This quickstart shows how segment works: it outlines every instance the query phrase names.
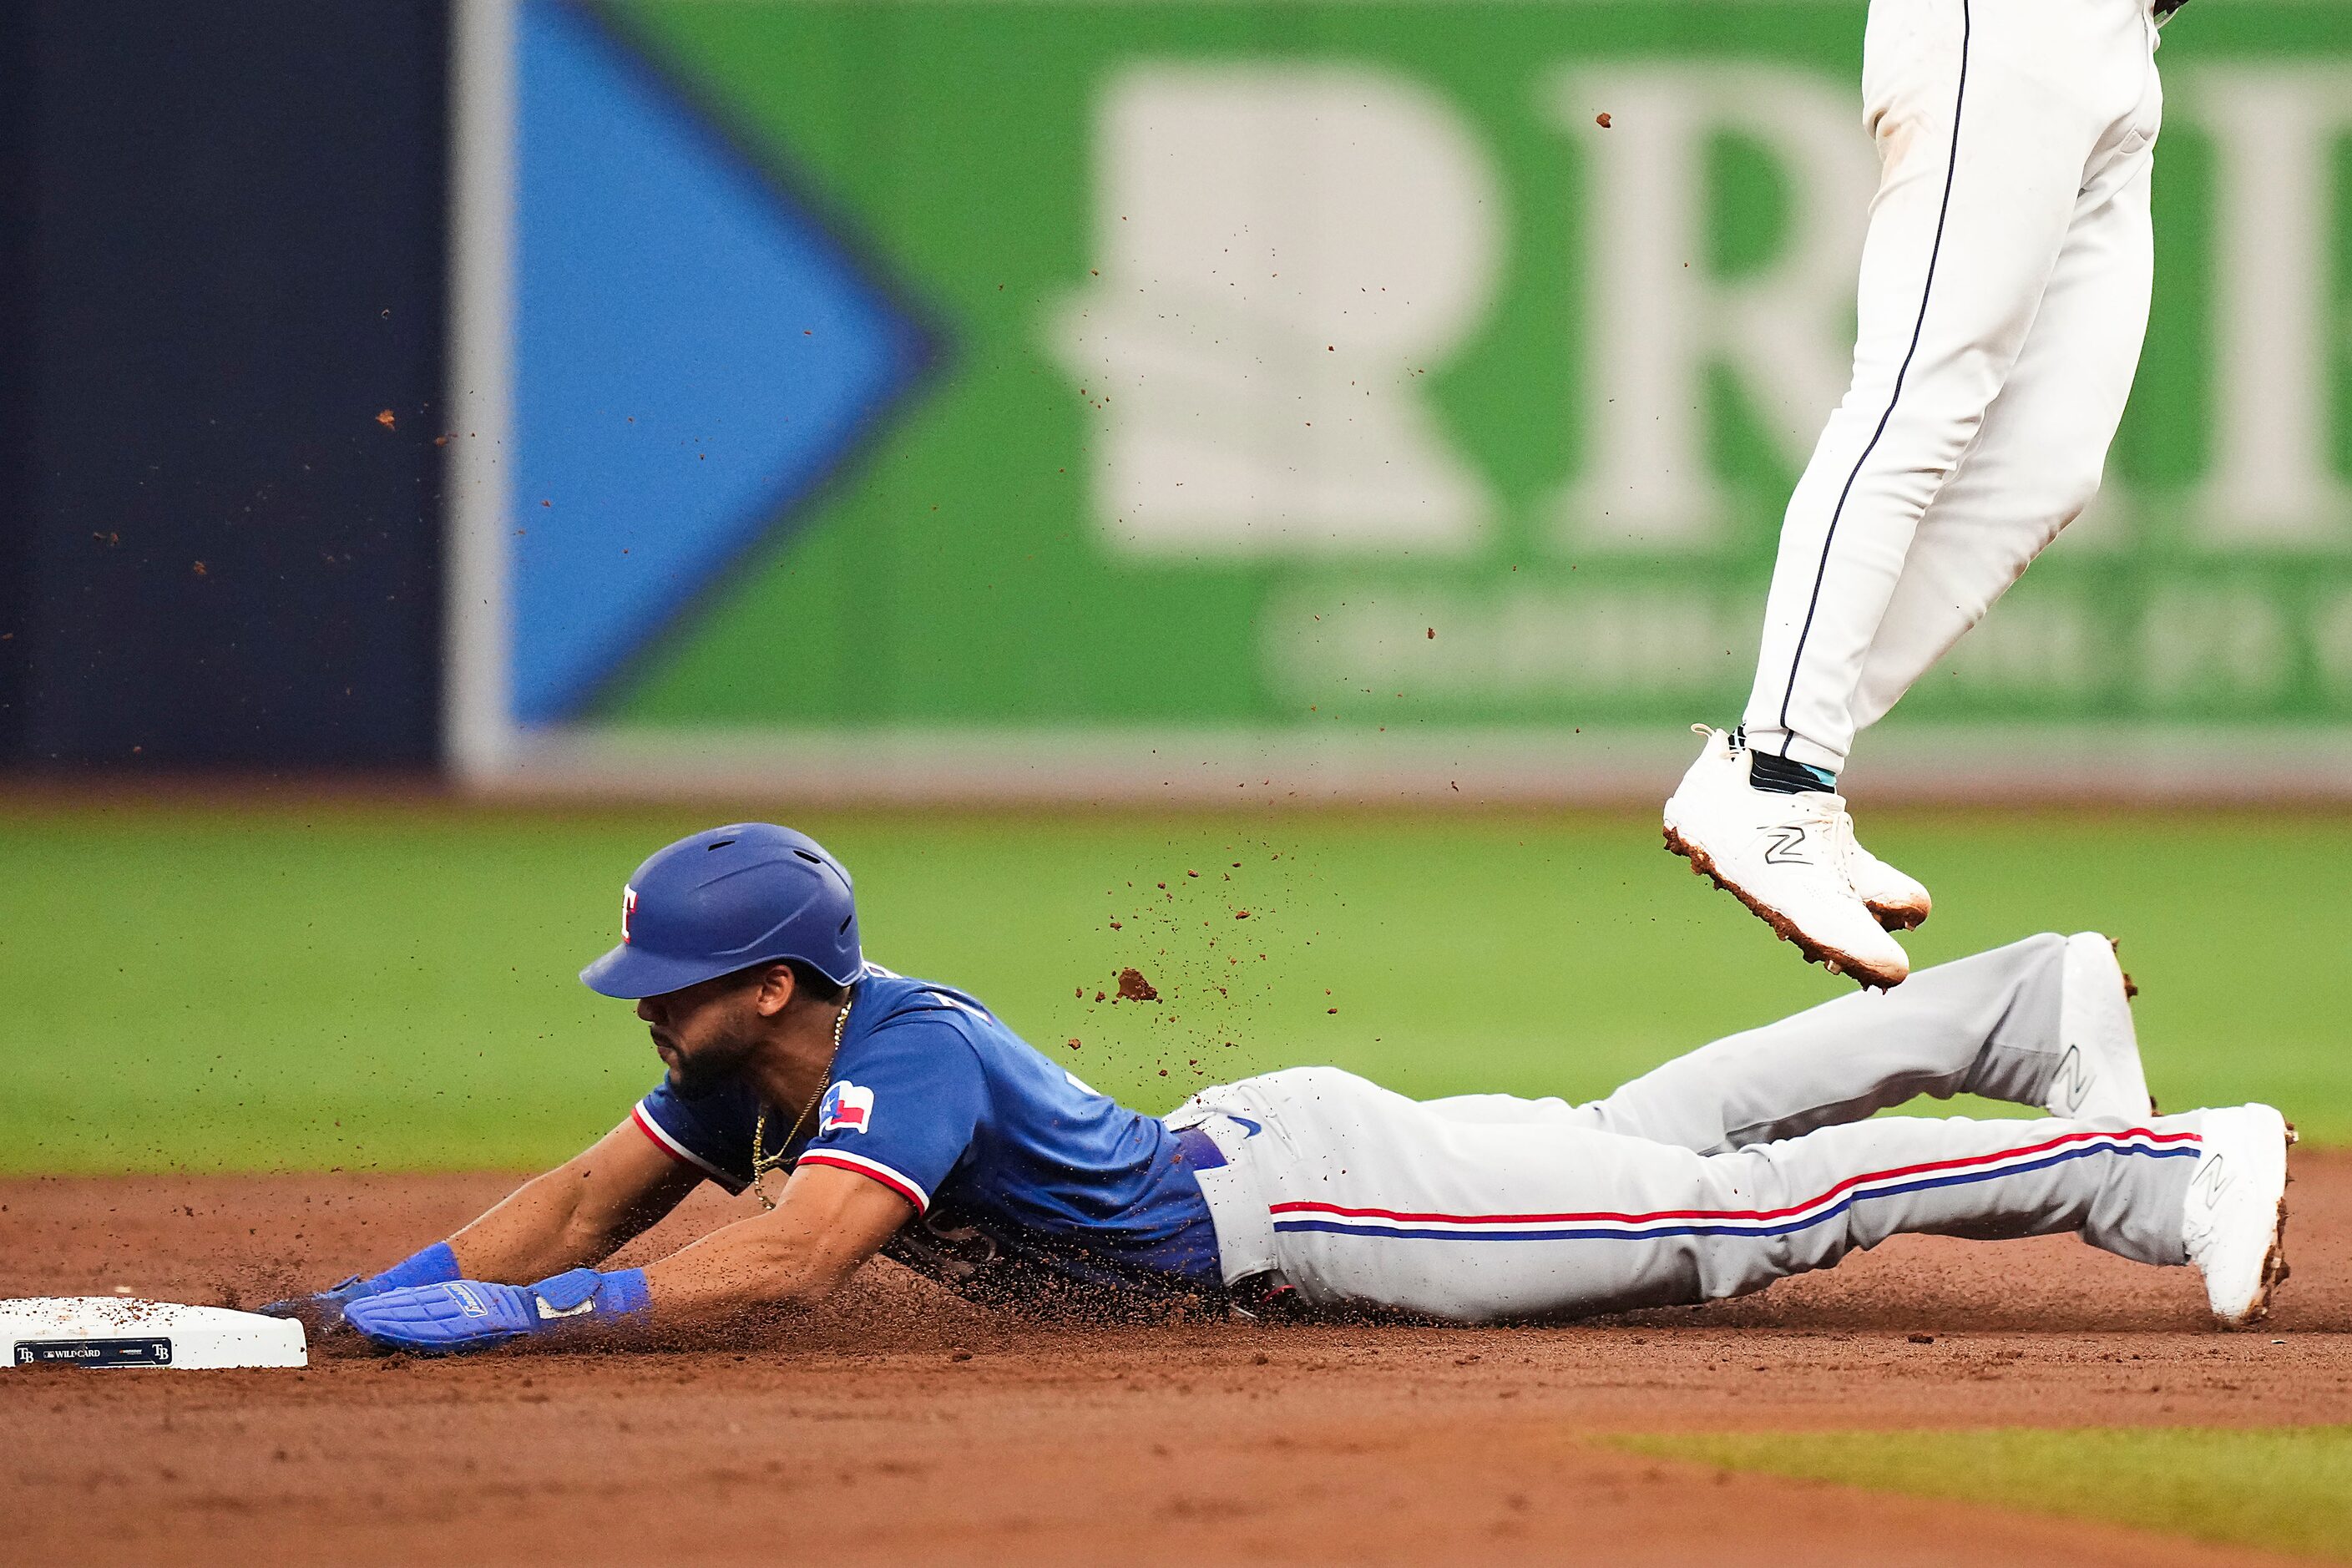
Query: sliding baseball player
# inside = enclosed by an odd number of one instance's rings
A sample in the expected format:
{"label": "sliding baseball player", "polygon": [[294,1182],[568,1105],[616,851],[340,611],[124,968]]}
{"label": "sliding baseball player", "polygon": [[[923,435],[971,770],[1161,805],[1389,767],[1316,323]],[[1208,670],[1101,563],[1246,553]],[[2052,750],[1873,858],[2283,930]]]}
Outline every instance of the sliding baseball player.
{"label": "sliding baseball player", "polygon": [[[1419,1103],[1334,1068],[1295,1068],[1208,1089],[1159,1119],[1121,1107],[1040,1055],[968,994],[882,971],[863,959],[849,876],[819,845],[790,829],[749,823],[692,836],[646,860],[624,892],[622,942],[583,973],[593,989],[635,1002],[668,1073],[605,1138],[460,1230],[379,1274],[268,1309],[408,1350],[454,1352],[534,1336],[616,1336],[778,1313],[818,1302],[878,1251],[982,1302],[1116,1311],[1181,1301],[1243,1310],[1389,1310],[1460,1322],[1556,1318],[1741,1295],[1906,1231],[1999,1237],[2063,1232],[2138,1262],[2200,1268],[2215,1317],[2230,1326],[2260,1319],[2280,1276],[2287,1126],[2264,1105],[2152,1116],[2120,973],[2105,938],[2042,936],[1926,972],[1890,999],[1850,996],[1696,1050],[1588,1105],[1480,1094]],[[597,1267],[704,1181],[760,1191],[766,1207],[644,1268]],[[1968,1091],[2050,1111],[2024,1121],[1874,1118],[1912,1096]]]}
{"label": "sliding baseball player", "polygon": [[1858,845],[1837,784],[1853,741],[1967,632],[2094,496],[2132,384],[2148,317],[2152,273],[2150,168],[2162,110],[2157,27],[2180,0],[2056,0],[2032,5],[1962,0],[1876,0],[1868,15],[1862,88],[1883,171],[1862,257],[1854,374],[1787,508],[1752,689],[1740,730],[1714,731],[1664,809],[1665,841],[1815,961],[1880,989],[1902,983],[1910,966],[1893,932],[1916,927],[1931,912],[1927,889]]}

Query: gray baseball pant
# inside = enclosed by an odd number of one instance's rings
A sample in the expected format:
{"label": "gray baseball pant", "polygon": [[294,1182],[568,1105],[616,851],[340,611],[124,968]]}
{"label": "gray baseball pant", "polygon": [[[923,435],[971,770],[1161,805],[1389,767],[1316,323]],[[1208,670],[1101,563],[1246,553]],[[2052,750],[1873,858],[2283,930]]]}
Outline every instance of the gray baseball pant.
{"label": "gray baseball pant", "polygon": [[1276,1272],[1315,1304],[1377,1306],[1462,1321],[1576,1316],[1742,1295],[1905,1232],[1996,1238],[2073,1231],[2093,1245],[2147,1264],[2180,1265],[2182,1201],[2200,1151],[2200,1114],[2135,1119],[1998,1121],[1873,1117],[1918,1094],[1971,1093],[2039,1106],[2058,1067],[2063,938],[2045,935],[1917,973],[1889,994],[1856,993],[1681,1057],[1590,1105],[1482,1094],[1417,1102],[1334,1068],[1289,1069],[1202,1091],[1169,1117],[1171,1126],[1200,1126],[1227,1160],[1201,1173],[1228,1282]]}

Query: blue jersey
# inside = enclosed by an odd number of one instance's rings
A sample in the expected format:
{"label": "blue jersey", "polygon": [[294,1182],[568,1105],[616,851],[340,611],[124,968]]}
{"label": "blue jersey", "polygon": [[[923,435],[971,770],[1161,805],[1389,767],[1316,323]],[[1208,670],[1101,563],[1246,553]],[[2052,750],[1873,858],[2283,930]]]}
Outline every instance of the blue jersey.
{"label": "blue jersey", "polygon": [[[913,1207],[914,1217],[884,1252],[977,1300],[1087,1303],[1214,1289],[1222,1281],[1213,1224],[1180,1140],[1160,1121],[1120,1106],[1039,1054],[965,993],[878,973],[858,982],[829,1080],[804,1136],[780,1152],[789,1164],[824,1164],[855,1171],[893,1190]],[[663,1150],[735,1192],[750,1184],[758,1098],[750,1086],[732,1082],[689,1100],[663,1083],[635,1108],[635,1121]],[[791,1129],[790,1111],[771,1113],[767,1137],[781,1141]]]}

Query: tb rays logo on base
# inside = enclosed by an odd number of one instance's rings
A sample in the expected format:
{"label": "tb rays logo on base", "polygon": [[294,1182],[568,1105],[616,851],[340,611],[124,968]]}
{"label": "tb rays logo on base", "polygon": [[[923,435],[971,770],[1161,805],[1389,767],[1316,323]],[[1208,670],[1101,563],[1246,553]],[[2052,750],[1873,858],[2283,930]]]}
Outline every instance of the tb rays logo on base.
{"label": "tb rays logo on base", "polygon": [[847,1130],[863,1133],[869,1131],[875,1098],[873,1090],[845,1079],[834,1083],[828,1089],[820,1106],[818,1131],[820,1134],[838,1130]]}

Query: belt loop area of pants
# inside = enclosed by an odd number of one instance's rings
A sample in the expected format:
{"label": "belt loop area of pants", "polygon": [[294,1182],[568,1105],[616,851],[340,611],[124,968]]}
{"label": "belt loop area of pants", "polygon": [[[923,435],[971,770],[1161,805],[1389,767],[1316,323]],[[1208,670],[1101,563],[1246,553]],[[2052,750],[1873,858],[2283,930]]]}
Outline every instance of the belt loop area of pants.
{"label": "belt loop area of pants", "polygon": [[1227,1284],[1279,1271],[1272,1219],[1253,1168],[1261,1147],[1273,1141],[1256,1137],[1224,1113],[1190,1102],[1174,1115],[1187,1125],[1173,1126],[1181,1159],[1201,1190],[1217,1236],[1221,1273]]}

